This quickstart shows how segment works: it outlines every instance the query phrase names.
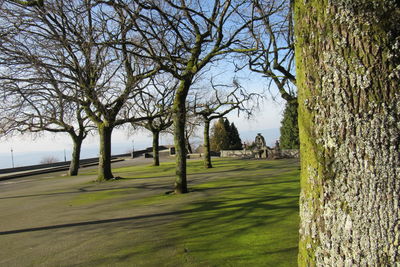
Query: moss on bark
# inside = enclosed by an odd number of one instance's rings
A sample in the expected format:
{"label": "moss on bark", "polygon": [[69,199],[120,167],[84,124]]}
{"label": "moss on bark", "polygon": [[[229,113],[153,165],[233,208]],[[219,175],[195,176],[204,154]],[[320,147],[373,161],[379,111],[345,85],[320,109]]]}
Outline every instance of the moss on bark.
{"label": "moss on bark", "polygon": [[299,90],[299,127],[301,158],[300,235],[298,266],[390,266],[400,261],[398,242],[399,236],[399,209],[398,200],[400,196],[399,161],[399,141],[400,101],[399,85],[400,71],[400,58],[399,53],[400,37],[398,26],[399,5],[393,1],[342,0],[330,1],[295,1],[297,83]]}
{"label": "moss on bark", "polygon": [[176,177],[174,185],[174,192],[177,194],[187,193],[188,191],[187,185],[186,168],[186,159],[187,155],[186,146],[185,127],[186,121],[186,97],[191,83],[183,80],[177,90],[175,98],[173,107],[174,111],[174,138],[176,154]]}

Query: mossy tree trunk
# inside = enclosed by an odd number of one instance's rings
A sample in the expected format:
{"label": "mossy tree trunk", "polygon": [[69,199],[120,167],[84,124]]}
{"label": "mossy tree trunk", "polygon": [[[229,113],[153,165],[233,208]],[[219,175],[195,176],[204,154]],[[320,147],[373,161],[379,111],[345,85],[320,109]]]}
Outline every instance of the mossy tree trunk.
{"label": "mossy tree trunk", "polygon": [[153,166],[158,166],[160,165],[159,156],[159,131],[155,130],[153,132],[152,130],[153,140],[152,144],[153,150]]}
{"label": "mossy tree trunk", "polygon": [[186,119],[186,99],[187,95],[190,85],[190,81],[183,80],[179,86],[176,92],[173,108],[174,110],[174,139],[176,154],[176,177],[174,185],[174,189],[175,193],[180,194],[188,192],[187,184],[186,169],[186,156],[187,158],[186,143],[185,129]]}
{"label": "mossy tree trunk", "polygon": [[301,174],[299,266],[393,266],[400,262],[400,204],[400,161],[399,157],[400,123],[400,58],[399,1],[335,0],[310,0],[306,1],[295,1],[297,83],[299,91],[299,123],[301,158]]}
{"label": "mossy tree trunk", "polygon": [[104,181],[109,180],[113,178],[113,176],[111,168],[111,139],[113,127],[109,126],[105,123],[102,123],[98,125],[98,130],[100,138],[100,150],[98,170],[98,176],[97,181]]}
{"label": "mossy tree trunk", "polygon": [[84,137],[79,135],[71,135],[73,142],[73,150],[70,165],[68,173],[69,176],[74,176],[78,175],[79,166],[81,149],[82,143],[84,139]]}
{"label": "mossy tree trunk", "polygon": [[209,134],[210,130],[210,121],[206,119],[205,121],[204,119],[204,164],[205,168],[212,168],[211,158],[210,147],[210,138]]}

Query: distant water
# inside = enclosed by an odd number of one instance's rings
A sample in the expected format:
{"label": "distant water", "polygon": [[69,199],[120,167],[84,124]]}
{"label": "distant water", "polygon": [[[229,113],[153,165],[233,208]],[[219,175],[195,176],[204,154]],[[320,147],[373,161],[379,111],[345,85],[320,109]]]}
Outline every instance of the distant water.
{"label": "distant water", "polygon": [[[65,150],[65,159],[64,156],[64,150],[56,150],[54,151],[48,151],[26,152],[22,153],[17,151],[13,151],[14,167],[26,166],[40,164],[43,159],[49,157],[53,157],[59,161],[67,161],[71,160],[71,156],[72,150]],[[83,146],[81,153],[81,159],[88,158],[98,157],[99,154],[97,146],[93,146],[87,147]],[[113,144],[112,149],[112,154],[114,155],[128,153],[132,150],[132,144],[125,144],[121,143],[119,144]],[[0,153],[0,169],[7,168],[13,168],[12,164],[11,151],[7,153]],[[135,149],[142,149],[140,146],[136,147],[135,145]]]}

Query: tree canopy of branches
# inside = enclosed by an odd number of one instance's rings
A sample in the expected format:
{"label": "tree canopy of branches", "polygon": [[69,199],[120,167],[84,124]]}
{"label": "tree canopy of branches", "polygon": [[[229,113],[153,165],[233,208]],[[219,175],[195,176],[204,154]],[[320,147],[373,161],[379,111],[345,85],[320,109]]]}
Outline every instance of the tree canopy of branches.
{"label": "tree canopy of branches", "polygon": [[[39,77],[43,71],[63,85],[64,90],[56,89],[55,95],[72,102],[84,110],[88,118],[96,125],[100,138],[100,152],[98,181],[114,178],[111,171],[111,136],[113,129],[126,123],[130,123],[142,120],[147,118],[138,118],[136,113],[126,104],[142,92],[142,88],[147,84],[147,78],[158,72],[157,68],[143,59],[128,53],[125,42],[128,37],[127,30],[129,24],[122,15],[116,12],[111,12],[95,1],[67,1],[55,0],[49,4],[28,6],[16,4],[12,1],[3,4],[2,9],[9,26],[17,32],[16,44],[10,45],[12,51],[6,54],[12,62],[17,62],[26,75],[17,82],[23,83],[26,78],[33,76]],[[116,39],[122,41],[116,43]]]}
{"label": "tree canopy of branches", "polygon": [[126,40],[127,46],[131,47],[129,53],[139,55],[152,61],[159,66],[161,70],[168,72],[180,81],[179,85],[176,90],[173,107],[174,117],[175,141],[177,165],[176,172],[175,193],[187,193],[185,135],[186,109],[185,100],[195,77],[204,67],[228,53],[242,51],[244,39],[244,33],[254,18],[250,15],[251,5],[248,1],[218,1],[187,1],[183,0],[149,1],[136,0],[132,1],[114,0],[116,1],[106,1],[116,9],[123,9],[132,24],[131,31],[138,35],[135,39]]}
{"label": "tree canopy of branches", "polygon": [[69,101],[62,96],[70,92],[70,84],[66,83],[54,69],[53,65],[44,58],[40,58],[40,54],[50,45],[43,40],[43,36],[35,35],[30,36],[34,28],[41,26],[33,24],[33,14],[27,14],[13,4],[3,4],[0,10],[1,32],[7,32],[1,35],[0,50],[0,82],[2,89],[2,102],[0,106],[2,114],[2,135],[9,135],[16,131],[21,133],[30,132],[36,133],[46,131],[55,133],[64,132],[69,134],[73,142],[73,149],[69,175],[77,175],[79,166],[80,153],[82,142],[92,128],[79,103]]}
{"label": "tree canopy of branches", "polygon": [[[153,150],[153,166],[160,166],[159,153],[159,139],[160,133],[167,130],[172,124],[172,112],[170,112],[172,106],[175,90],[178,84],[177,80],[172,78],[167,75],[163,75],[161,76],[155,76],[151,78],[151,83],[144,89],[144,93],[139,95],[132,104],[137,113],[141,114],[140,116],[149,118],[145,120],[134,124],[149,130],[152,134],[153,138],[152,146]],[[158,114],[162,114],[161,115],[157,117]]]}
{"label": "tree canopy of branches", "polygon": [[[201,118],[204,125],[203,145],[204,149],[204,166],[207,168],[212,168],[210,149],[210,125],[212,120],[224,117],[231,112],[235,110],[239,113],[244,113],[246,117],[252,115],[253,109],[257,106],[259,94],[253,93],[249,93],[245,91],[235,79],[233,85],[215,84],[211,81],[212,92],[209,90],[204,90],[201,92],[196,92],[193,103],[193,113]],[[223,146],[224,148],[217,147],[218,151],[221,149],[241,149],[241,141],[236,128],[233,124],[223,128],[227,134],[228,146]],[[214,134],[221,129],[215,126],[214,125]],[[221,138],[225,133],[220,132]],[[219,138],[214,135],[214,138]],[[225,121],[229,124],[228,120]]]}
{"label": "tree canopy of branches", "polygon": [[2,136],[11,136],[14,132],[23,133],[39,133],[45,131],[53,133],[57,133],[64,132],[70,135],[73,142],[73,146],[70,167],[67,175],[74,176],[78,174],[80,155],[82,143],[88,134],[93,128],[83,111],[83,109],[78,107],[75,103],[70,103],[52,94],[52,89],[47,89],[44,83],[37,84],[32,80],[27,79],[28,83],[24,85],[12,82],[16,76],[4,76],[0,72],[0,85],[3,89],[2,101],[0,105],[0,110],[2,114],[1,123]]}
{"label": "tree canopy of branches", "polygon": [[297,100],[295,88],[296,84],[296,80],[294,68],[294,40],[293,27],[292,10],[293,0],[254,0],[255,13],[259,15],[262,19],[253,24],[251,28],[251,35],[257,43],[258,50],[247,52],[248,64],[250,70],[261,74],[268,79],[275,84],[279,91],[282,98],[289,102],[296,102]]}

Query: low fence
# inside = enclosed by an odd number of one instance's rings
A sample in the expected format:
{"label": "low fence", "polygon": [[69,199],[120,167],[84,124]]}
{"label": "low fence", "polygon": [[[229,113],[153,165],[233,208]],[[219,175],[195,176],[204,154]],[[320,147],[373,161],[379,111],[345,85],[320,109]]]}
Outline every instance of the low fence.
{"label": "low fence", "polygon": [[299,158],[300,156],[299,149],[282,149],[281,152],[281,156],[285,158]]}
{"label": "low fence", "polygon": [[[256,157],[256,151],[250,150],[221,150],[221,157],[234,157],[245,158],[252,157],[250,158]],[[299,158],[299,149],[282,149],[280,153],[280,156],[284,158]]]}
{"label": "low fence", "polygon": [[255,152],[254,152],[251,150],[221,150],[220,155],[222,157],[254,157]]}
{"label": "low fence", "polygon": [[[24,166],[20,167],[10,168],[0,169],[0,174],[10,173],[31,170],[43,169],[48,168],[65,166],[69,166],[71,162],[72,161],[63,161],[65,162],[60,162],[41,164]],[[84,159],[80,160],[80,164],[85,164],[89,163],[98,162],[98,157],[94,158],[92,158]]]}
{"label": "low fence", "polygon": [[[0,169],[0,174],[5,174],[10,173],[27,171],[34,170],[50,168],[59,167],[69,166],[71,162],[72,161],[62,161],[64,162],[59,162],[42,164],[32,165],[19,167],[11,168]],[[81,158],[80,165],[85,165],[93,163],[98,163],[99,159],[98,157],[82,159]],[[114,155],[110,158],[113,160],[120,157],[128,157],[132,154],[129,153],[127,154],[122,154]]]}

